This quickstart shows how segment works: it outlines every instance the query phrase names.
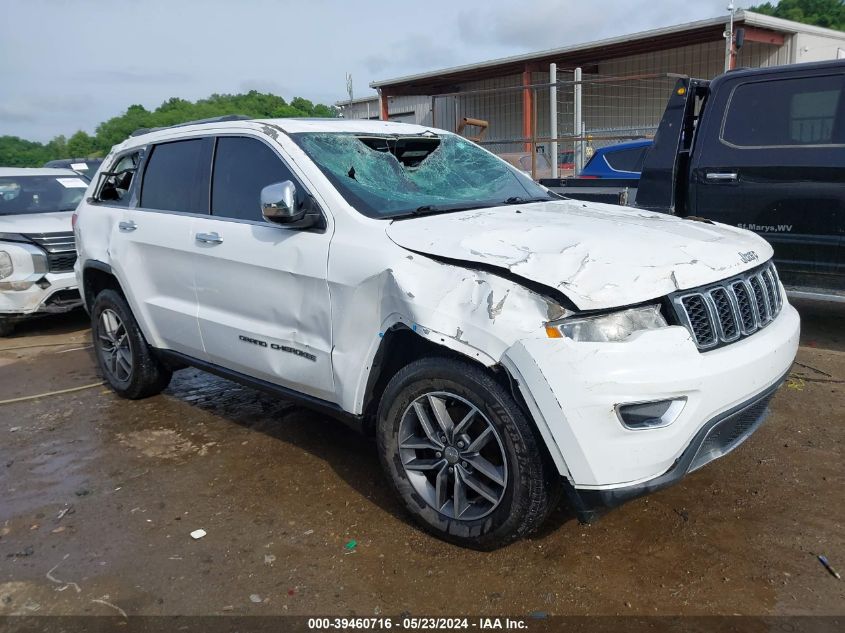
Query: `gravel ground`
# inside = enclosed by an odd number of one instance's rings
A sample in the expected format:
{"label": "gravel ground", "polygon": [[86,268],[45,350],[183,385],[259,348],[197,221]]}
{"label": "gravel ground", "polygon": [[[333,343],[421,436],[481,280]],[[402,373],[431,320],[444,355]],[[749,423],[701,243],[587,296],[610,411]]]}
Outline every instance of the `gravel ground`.
{"label": "gravel ground", "polygon": [[[192,369],[179,372],[165,394],[140,402],[123,401],[101,386],[36,400],[0,405],[0,615],[334,614],[338,615],[463,614],[789,615],[845,613],[845,584],[832,577],[815,558],[820,552],[845,573],[843,438],[845,429],[845,307],[802,304],[803,342],[789,382],[775,396],[769,421],[739,450],[695,473],[676,486],[610,512],[593,526],[579,525],[565,507],[558,508],[539,534],[491,554],[462,550],[418,532],[386,488],[372,443],[334,420]],[[13,337],[0,340],[0,400],[97,383],[85,316],[79,313],[23,324]],[[198,541],[189,534],[199,528],[208,533]]]}

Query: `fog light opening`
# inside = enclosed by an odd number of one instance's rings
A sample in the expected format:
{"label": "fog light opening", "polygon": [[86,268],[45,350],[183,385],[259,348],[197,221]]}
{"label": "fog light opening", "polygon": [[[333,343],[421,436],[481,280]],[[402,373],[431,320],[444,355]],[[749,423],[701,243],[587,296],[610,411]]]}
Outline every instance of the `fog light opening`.
{"label": "fog light opening", "polygon": [[616,413],[621,423],[627,428],[633,430],[640,430],[660,428],[670,425],[677,419],[685,406],[687,398],[683,398],[616,405]]}

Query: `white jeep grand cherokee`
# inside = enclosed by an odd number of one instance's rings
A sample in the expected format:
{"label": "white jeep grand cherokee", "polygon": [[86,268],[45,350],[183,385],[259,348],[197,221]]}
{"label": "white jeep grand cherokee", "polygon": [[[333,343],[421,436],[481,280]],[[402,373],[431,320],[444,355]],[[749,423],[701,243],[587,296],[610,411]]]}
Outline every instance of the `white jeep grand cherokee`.
{"label": "white jeep grand cherokee", "polygon": [[85,194],[88,183],[75,172],[67,169],[23,168],[0,168],[0,337],[11,333],[16,322],[40,315],[69,311],[82,305],[73,268],[76,256],[71,223],[72,212]]}
{"label": "white jeep grand cherokee", "polygon": [[497,547],[537,528],[564,490],[581,520],[591,520],[599,510],[668,485],[736,447],[762,423],[768,402],[790,368],[798,345],[799,317],[786,300],[766,242],[751,233],[726,226],[636,210],[560,199],[493,155],[457,135],[420,126],[385,122],[325,120],[243,120],[230,118],[141,132],[113,149],[77,211],[78,277],[91,318],[101,371],[117,394],[138,399],[164,390],[174,369],[190,365],[342,415],[375,434],[386,476],[411,513],[428,531],[460,545],[485,549]]}

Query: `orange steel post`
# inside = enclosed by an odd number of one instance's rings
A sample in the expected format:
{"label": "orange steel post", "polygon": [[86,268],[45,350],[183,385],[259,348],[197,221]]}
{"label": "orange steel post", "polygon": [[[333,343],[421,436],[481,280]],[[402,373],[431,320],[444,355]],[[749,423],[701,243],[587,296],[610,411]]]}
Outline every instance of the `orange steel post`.
{"label": "orange steel post", "polygon": [[527,152],[532,150],[530,140],[533,135],[533,93],[530,87],[531,83],[531,72],[530,68],[527,64],[522,74],[523,94],[523,108],[522,117],[523,121],[522,130],[522,134],[525,141],[523,150]]}
{"label": "orange steel post", "polygon": [[380,113],[380,119],[384,121],[389,121],[389,111],[388,96],[383,89],[379,91]]}

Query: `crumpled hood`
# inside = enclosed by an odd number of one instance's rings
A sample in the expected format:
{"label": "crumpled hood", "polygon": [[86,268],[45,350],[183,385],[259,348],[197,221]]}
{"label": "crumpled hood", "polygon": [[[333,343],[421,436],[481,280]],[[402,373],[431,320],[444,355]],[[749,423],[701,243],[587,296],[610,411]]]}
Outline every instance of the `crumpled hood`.
{"label": "crumpled hood", "polygon": [[68,232],[72,230],[71,218],[73,213],[67,210],[62,212],[10,215],[0,215],[0,233],[32,234],[38,233]]}
{"label": "crumpled hood", "polygon": [[426,254],[499,267],[519,276],[562,292],[580,309],[585,310],[624,306],[660,297],[675,291],[711,283],[742,272],[771,258],[772,250],[768,243],[752,233],[724,225],[685,220],[669,215],[603,204],[569,200],[562,200],[443,214],[391,222],[387,229],[388,237],[404,248]]}

